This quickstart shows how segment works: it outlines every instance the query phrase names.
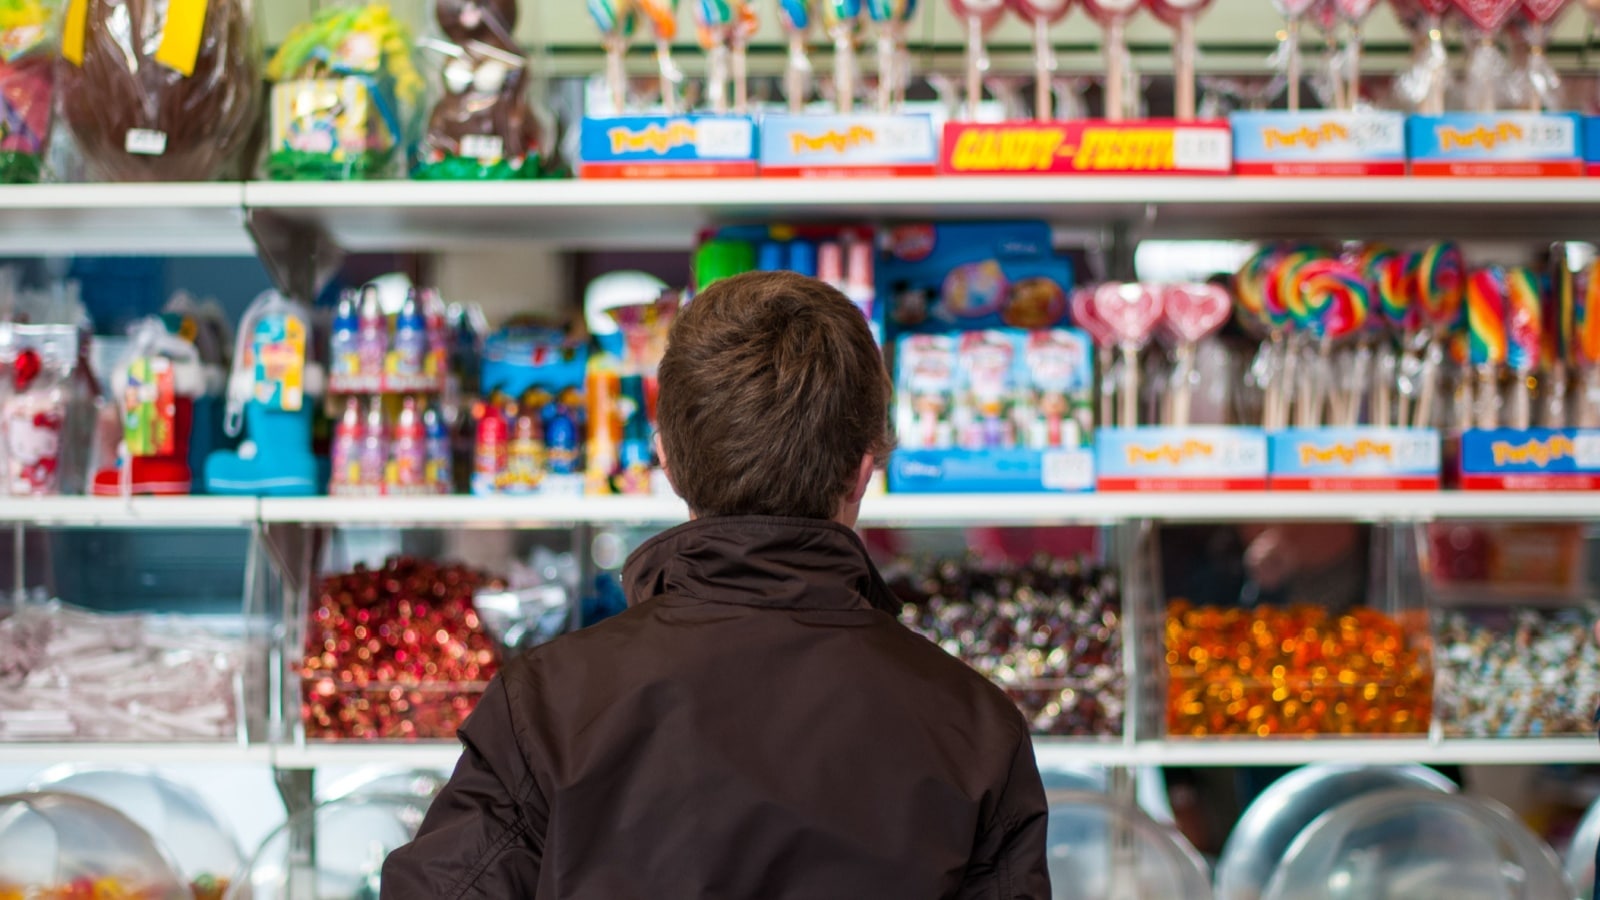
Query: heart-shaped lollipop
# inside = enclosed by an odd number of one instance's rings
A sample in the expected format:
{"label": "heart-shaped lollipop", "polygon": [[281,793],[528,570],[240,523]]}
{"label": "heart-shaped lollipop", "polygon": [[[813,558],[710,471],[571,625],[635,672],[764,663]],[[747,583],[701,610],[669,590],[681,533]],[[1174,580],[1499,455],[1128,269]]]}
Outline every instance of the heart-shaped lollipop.
{"label": "heart-shaped lollipop", "polygon": [[1126,38],[1126,24],[1142,5],[1141,0],[1081,0],[1085,10],[1102,29],[1102,49],[1105,65],[1104,100],[1104,118],[1110,121],[1121,121],[1126,117],[1128,109],[1128,54]]}
{"label": "heart-shaped lollipop", "polygon": [[1494,35],[1501,29],[1520,5],[1521,0],[1454,0],[1454,6],[1481,32],[1488,36]]}
{"label": "heart-shaped lollipop", "polygon": [[1119,345],[1139,349],[1148,343],[1163,315],[1163,299],[1160,293],[1145,285],[1134,283],[1107,283],[1096,288],[1091,297],[1090,308],[1094,317],[1104,324]]}
{"label": "heart-shaped lollipop", "polygon": [[1218,285],[1199,283],[1170,285],[1163,289],[1162,300],[1166,327],[1182,342],[1191,344],[1199,342],[1222,328],[1231,314],[1232,300],[1225,288]]}

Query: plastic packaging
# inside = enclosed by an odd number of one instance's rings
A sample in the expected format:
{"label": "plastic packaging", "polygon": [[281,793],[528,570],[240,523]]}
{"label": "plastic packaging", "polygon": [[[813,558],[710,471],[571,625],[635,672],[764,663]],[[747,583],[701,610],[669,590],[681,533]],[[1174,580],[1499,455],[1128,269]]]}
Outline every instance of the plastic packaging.
{"label": "plastic packaging", "polygon": [[60,78],[61,113],[96,176],[112,181],[205,181],[222,176],[254,132],[262,74],[250,0],[69,0],[63,32]]}
{"label": "plastic packaging", "polygon": [[1202,858],[1176,830],[1160,825],[1140,810],[1096,793],[1067,792],[1057,796],[1048,813],[1047,859],[1054,897],[1063,900],[1110,900],[1125,897],[1171,898],[1206,900],[1212,896],[1209,874]]}
{"label": "plastic packaging", "polygon": [[1388,900],[1471,900],[1495,898],[1538,900],[1576,896],[1552,851],[1505,808],[1487,799],[1406,788],[1374,792],[1341,804],[1316,819],[1289,847],[1263,895],[1269,900]]}
{"label": "plastic packaging", "polygon": [[33,788],[72,794],[107,805],[131,819],[159,842],[175,862],[178,872],[186,879],[196,900],[220,900],[243,861],[243,854],[230,830],[193,790],[150,771],[67,766],[50,768]]}
{"label": "plastic packaging", "polygon": [[[237,900],[305,900],[309,898],[378,898],[383,861],[389,853],[412,840],[426,813],[427,800],[414,796],[373,795],[348,797],[323,803],[295,815],[267,837],[253,855],[240,882],[234,885],[228,896]],[[304,832],[317,835],[308,860],[293,837]]]}
{"label": "plastic packaging", "polygon": [[1421,766],[1365,766],[1342,764],[1321,764],[1300,768],[1279,778],[1251,803],[1234,827],[1222,851],[1217,867],[1217,900],[1259,900],[1278,863],[1295,838],[1320,815],[1340,803],[1368,793],[1402,787],[1434,790],[1445,794],[1455,791],[1455,785],[1438,773]]}
{"label": "plastic packaging", "polygon": [[1600,843],[1600,801],[1591,805],[1575,829],[1564,859],[1564,872],[1577,890],[1574,896],[1581,898],[1593,898],[1596,879],[1596,856]]}
{"label": "plastic packaging", "polygon": [[446,40],[429,41],[424,45],[444,58],[442,69],[443,92],[432,109],[413,178],[432,180],[529,178],[538,176],[542,161],[542,128],[527,100],[528,61],[513,37],[518,13],[516,0],[437,0],[434,14]]}
{"label": "plastic packaging", "polygon": [[266,176],[279,180],[346,180],[401,177],[416,138],[418,107],[424,85],[413,60],[413,34],[385,2],[362,4],[343,2],[322,7],[311,20],[296,27],[280,46],[266,69],[272,86]]}
{"label": "plastic packaging", "polygon": [[57,24],[59,0],[4,0],[0,5],[0,116],[5,124],[0,136],[0,183],[32,183],[40,180],[53,121]]}
{"label": "plastic packaging", "polygon": [[93,800],[58,792],[36,792],[0,796],[0,898],[138,898],[142,900],[193,900],[189,892],[152,837],[119,812]]}

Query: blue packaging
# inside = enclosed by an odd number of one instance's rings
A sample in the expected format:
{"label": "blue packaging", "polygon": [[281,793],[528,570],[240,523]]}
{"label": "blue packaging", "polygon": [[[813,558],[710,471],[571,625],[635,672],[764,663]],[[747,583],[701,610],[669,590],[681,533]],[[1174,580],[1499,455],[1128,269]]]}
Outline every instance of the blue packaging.
{"label": "blue packaging", "polygon": [[896,115],[864,114],[856,115],[767,115],[762,121],[760,140],[761,177],[804,177],[931,176],[938,172],[940,153],[930,116],[918,114]]}
{"label": "blue packaging", "polygon": [[889,463],[890,491],[932,493],[1079,491],[1091,490],[1094,483],[1091,407],[1093,348],[1088,336],[1073,329],[986,329],[958,335],[934,334],[902,335],[897,343],[895,424],[899,445]]}
{"label": "blue packaging", "polygon": [[1406,169],[1405,117],[1401,113],[1378,111],[1354,112],[1328,111],[1260,112],[1235,113],[1230,118],[1233,134],[1235,172],[1242,175],[1333,176],[1405,175]]}
{"label": "blue packaging", "polygon": [[1469,430],[1462,434],[1460,454],[1460,486],[1464,489],[1493,490],[1600,490],[1600,430],[1538,428],[1525,430]]}
{"label": "blue packaging", "polygon": [[876,273],[878,307],[883,333],[890,339],[901,333],[933,333],[1004,327],[1036,329],[1066,324],[1074,273],[1070,261],[1053,253],[1050,227],[1044,222],[948,223],[899,227],[888,233],[887,248]]}
{"label": "blue packaging", "polygon": [[1305,491],[1414,490],[1437,490],[1440,485],[1440,436],[1436,430],[1365,427],[1290,429],[1270,434],[1269,486],[1275,490]]}
{"label": "blue packaging", "polygon": [[1260,490],[1266,487],[1268,467],[1267,436],[1260,428],[1204,426],[1180,428],[1168,427],[1101,428],[1096,435],[1096,467],[1099,491],[1205,491]]}
{"label": "blue packaging", "polygon": [[755,177],[757,170],[757,127],[749,116],[681,115],[636,115],[607,117],[585,117],[581,124],[579,177],[619,179],[662,178]]}
{"label": "blue packaging", "polygon": [[1407,123],[1408,152],[1413,176],[1444,176],[1570,177],[1584,174],[1584,147],[1577,114],[1557,113],[1448,113],[1441,116],[1412,116]]}

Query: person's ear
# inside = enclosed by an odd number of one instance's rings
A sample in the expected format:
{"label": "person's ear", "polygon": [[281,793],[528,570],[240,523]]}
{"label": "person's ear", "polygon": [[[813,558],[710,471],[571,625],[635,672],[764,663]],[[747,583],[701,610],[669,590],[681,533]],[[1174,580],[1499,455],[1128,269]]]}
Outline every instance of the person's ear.
{"label": "person's ear", "polygon": [[863,457],[858,470],[857,480],[848,499],[851,504],[859,503],[866,493],[868,484],[876,467],[876,461],[873,454],[869,453]]}
{"label": "person's ear", "polygon": [[656,456],[660,463],[661,469],[675,495],[681,496],[673,479],[672,472],[664,447],[661,435],[658,431],[653,438],[653,443]]}

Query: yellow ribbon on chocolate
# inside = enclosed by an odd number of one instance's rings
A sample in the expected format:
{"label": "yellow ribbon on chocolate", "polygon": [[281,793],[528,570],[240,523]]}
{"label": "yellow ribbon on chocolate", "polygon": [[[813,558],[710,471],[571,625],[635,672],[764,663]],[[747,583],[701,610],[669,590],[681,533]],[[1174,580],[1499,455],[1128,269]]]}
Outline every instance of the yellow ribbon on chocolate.
{"label": "yellow ribbon on chocolate", "polygon": [[161,42],[154,56],[155,60],[188,77],[193,74],[199,52],[207,10],[207,0],[168,0],[167,16]]}
{"label": "yellow ribbon on chocolate", "polygon": [[[165,26],[154,59],[186,77],[192,76],[198,56],[207,12],[207,0],[168,0]],[[62,57],[81,67],[84,57],[89,0],[70,0],[62,33]]]}
{"label": "yellow ribbon on chocolate", "polygon": [[83,61],[88,4],[88,0],[70,0],[67,10],[62,35],[61,55],[70,62],[81,67]]}

